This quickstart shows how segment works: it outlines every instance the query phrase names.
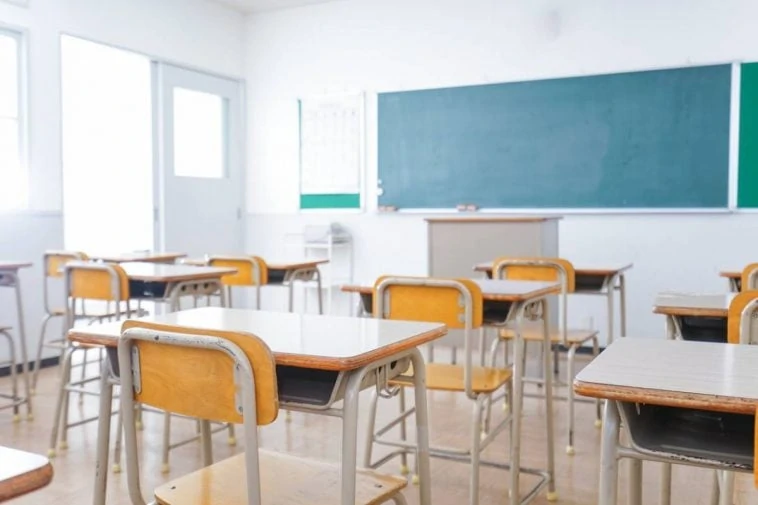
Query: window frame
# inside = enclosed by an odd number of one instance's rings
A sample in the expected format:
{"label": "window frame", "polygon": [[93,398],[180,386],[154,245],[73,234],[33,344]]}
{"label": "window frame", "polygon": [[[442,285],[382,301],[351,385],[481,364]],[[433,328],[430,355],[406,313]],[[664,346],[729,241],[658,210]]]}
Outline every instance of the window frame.
{"label": "window frame", "polygon": [[31,197],[29,154],[29,138],[28,117],[29,113],[28,72],[28,29],[0,22],[0,35],[9,37],[16,40],[17,46],[17,69],[18,81],[17,85],[18,115],[18,151],[22,177],[26,182],[25,198],[18,206],[5,209],[0,209],[0,213],[11,213],[30,209]]}

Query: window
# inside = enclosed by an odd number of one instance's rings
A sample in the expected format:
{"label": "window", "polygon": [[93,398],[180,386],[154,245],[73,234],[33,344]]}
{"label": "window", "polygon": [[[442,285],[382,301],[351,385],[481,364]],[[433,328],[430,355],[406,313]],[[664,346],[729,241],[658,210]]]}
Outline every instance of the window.
{"label": "window", "polygon": [[221,178],[225,176],[225,165],[226,161],[224,128],[225,104],[223,97],[207,93],[176,87],[173,90],[174,111],[173,115],[174,141],[174,172],[176,176],[189,177]]}
{"label": "window", "polygon": [[21,33],[0,29],[0,210],[18,209],[26,206],[27,202],[28,183],[25,168],[24,157],[23,114],[21,84]]}

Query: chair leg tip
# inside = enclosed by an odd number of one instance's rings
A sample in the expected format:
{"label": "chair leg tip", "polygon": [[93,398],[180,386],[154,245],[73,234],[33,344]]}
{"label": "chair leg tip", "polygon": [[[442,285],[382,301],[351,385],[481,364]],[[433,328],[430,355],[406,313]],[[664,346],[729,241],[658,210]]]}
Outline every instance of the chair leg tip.
{"label": "chair leg tip", "polygon": [[509,411],[509,405],[507,404],[503,404],[502,407],[502,411],[505,413]]}
{"label": "chair leg tip", "polygon": [[112,470],[114,474],[118,474],[121,473],[121,465],[119,464],[114,464],[112,468]]}
{"label": "chair leg tip", "polygon": [[61,442],[59,445],[59,449],[62,450],[67,450],[69,447],[67,441],[61,441]]}
{"label": "chair leg tip", "polygon": [[285,420],[286,422],[290,422],[292,419],[291,412],[289,411],[285,411]]}
{"label": "chair leg tip", "polygon": [[21,416],[18,414],[14,414],[16,415],[13,415],[12,421],[15,425],[15,423],[19,423],[21,419]]}
{"label": "chair leg tip", "polygon": [[601,428],[602,426],[602,420],[600,419],[596,419],[594,422],[595,429],[596,428]]}
{"label": "chair leg tip", "polygon": [[236,438],[234,437],[229,437],[227,441],[229,446],[236,446],[237,442]]}
{"label": "chair leg tip", "polygon": [[169,464],[167,463],[163,463],[161,466],[161,472],[162,474],[166,474],[169,473],[170,469]]}
{"label": "chair leg tip", "polygon": [[33,413],[28,413],[26,418],[28,422],[29,421],[34,421],[35,418]]}
{"label": "chair leg tip", "polygon": [[556,502],[558,499],[558,494],[556,491],[552,491],[547,493],[547,500],[550,502]]}
{"label": "chair leg tip", "polygon": [[575,449],[574,447],[569,445],[569,446],[566,447],[566,454],[570,456],[576,455],[575,454]]}
{"label": "chair leg tip", "polygon": [[144,424],[140,421],[136,421],[135,424],[136,429],[140,431],[143,431],[144,429]]}
{"label": "chair leg tip", "polygon": [[410,472],[409,467],[406,465],[401,465],[400,470],[400,474],[404,476],[409,474]]}
{"label": "chair leg tip", "polygon": [[413,485],[418,485],[420,481],[419,476],[414,474],[412,477],[411,481]]}

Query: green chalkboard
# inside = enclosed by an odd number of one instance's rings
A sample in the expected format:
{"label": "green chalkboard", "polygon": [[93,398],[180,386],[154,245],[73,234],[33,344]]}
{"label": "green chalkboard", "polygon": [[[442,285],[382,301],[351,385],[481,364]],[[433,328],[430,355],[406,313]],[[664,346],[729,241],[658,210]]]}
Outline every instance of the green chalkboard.
{"label": "green chalkboard", "polygon": [[459,204],[475,204],[481,208],[618,209],[653,208],[726,208],[728,204],[728,157],[730,114],[731,65],[709,66],[403,92],[381,93],[378,97],[378,145],[379,205],[403,208],[452,208]]}
{"label": "green chalkboard", "polygon": [[758,63],[741,64],[740,115],[738,193],[737,203],[739,208],[758,208]]}

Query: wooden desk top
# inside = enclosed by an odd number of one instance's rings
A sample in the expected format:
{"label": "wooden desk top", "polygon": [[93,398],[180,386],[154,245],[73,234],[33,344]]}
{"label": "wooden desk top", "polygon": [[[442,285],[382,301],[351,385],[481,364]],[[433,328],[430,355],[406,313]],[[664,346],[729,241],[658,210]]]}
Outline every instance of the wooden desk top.
{"label": "wooden desk top", "polygon": [[577,375],[574,384],[574,391],[583,396],[649,404],[749,414],[755,415],[758,399],[758,346],[646,338],[625,337],[615,341]]}
{"label": "wooden desk top", "polygon": [[[523,301],[539,297],[544,295],[560,293],[560,284],[547,282],[525,281],[492,280],[488,279],[471,279],[481,287],[484,300],[491,301]],[[340,288],[344,292],[351,292],[363,294],[373,294],[373,285],[367,285],[345,285]]]}
{"label": "wooden desk top", "polygon": [[470,223],[493,223],[497,222],[514,223],[526,223],[543,222],[551,220],[559,220],[563,218],[559,216],[527,216],[519,217],[515,216],[511,217],[497,216],[488,217],[482,216],[478,216],[474,217],[441,217],[425,218],[425,221],[431,223],[459,223],[463,222]]}
{"label": "wooden desk top", "polygon": [[17,497],[44,487],[50,483],[53,477],[53,469],[48,459],[40,455],[0,446],[0,502]]}
{"label": "wooden desk top", "polygon": [[[267,267],[271,270],[285,270],[290,271],[300,269],[315,268],[319,265],[329,263],[329,259],[294,259],[296,260],[266,262]],[[207,259],[203,258],[190,258],[185,260],[181,263],[189,265],[207,265]]]}
{"label": "wooden desk top", "polygon": [[[628,263],[624,264],[619,264],[599,266],[575,266],[575,272],[577,275],[598,276],[604,276],[614,275],[623,272],[632,268],[634,264]],[[474,271],[487,273],[491,274],[493,270],[493,263],[491,262],[487,263],[483,262],[475,265],[474,267]]]}
{"label": "wooden desk top", "polygon": [[741,279],[742,271],[738,270],[723,270],[719,272],[719,276],[731,279]]}
{"label": "wooden desk top", "polygon": [[34,264],[30,262],[12,261],[0,261],[0,271],[4,270],[9,271],[15,271],[19,269],[24,268],[30,267]]}
{"label": "wooden desk top", "polygon": [[90,259],[113,263],[136,262],[147,262],[162,263],[173,262],[187,255],[183,253],[159,252],[126,252],[128,253],[93,255],[89,255]]}
{"label": "wooden desk top", "polygon": [[667,293],[656,296],[653,313],[660,314],[678,316],[721,317],[727,318],[729,306],[736,293],[714,294]]}
{"label": "wooden desk top", "polygon": [[150,282],[172,282],[191,281],[207,279],[217,279],[224,275],[236,273],[236,269],[230,268],[195,266],[142,262],[126,262],[120,264],[130,280]]}
{"label": "wooden desk top", "polygon": [[288,271],[302,269],[315,268],[319,265],[329,263],[329,259],[322,259],[310,260],[302,259],[300,260],[278,261],[272,262],[266,261],[267,267],[271,270],[286,270]]}
{"label": "wooden desk top", "polygon": [[[443,324],[384,320],[365,318],[327,316],[213,307],[204,307],[160,315],[144,317],[140,320],[180,326],[252,333],[264,340],[274,353],[277,364],[335,371],[351,370],[363,366],[383,357],[424,344],[442,337],[448,332]],[[110,322],[74,328],[68,332],[69,339],[83,343],[116,346],[121,330],[122,322]]]}

